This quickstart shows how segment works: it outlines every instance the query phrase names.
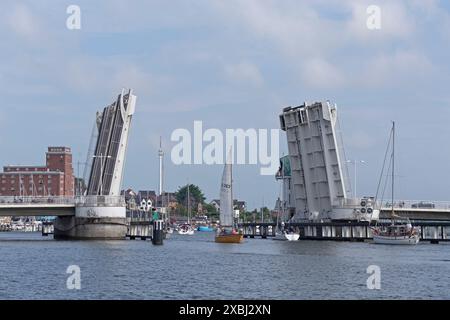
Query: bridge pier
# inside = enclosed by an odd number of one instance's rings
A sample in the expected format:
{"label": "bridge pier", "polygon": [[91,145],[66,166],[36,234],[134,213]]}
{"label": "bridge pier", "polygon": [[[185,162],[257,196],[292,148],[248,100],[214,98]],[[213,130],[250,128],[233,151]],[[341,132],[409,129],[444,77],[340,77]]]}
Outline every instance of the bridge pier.
{"label": "bridge pier", "polygon": [[121,240],[126,238],[127,230],[127,225],[125,207],[82,206],[77,206],[75,209],[75,216],[61,217],[57,217],[54,223],[54,239],[79,239],[94,240],[98,239],[107,240]]}
{"label": "bridge pier", "polygon": [[54,239],[95,240],[121,240],[125,239],[127,229],[126,218],[90,218],[68,217],[56,217],[54,224]]}

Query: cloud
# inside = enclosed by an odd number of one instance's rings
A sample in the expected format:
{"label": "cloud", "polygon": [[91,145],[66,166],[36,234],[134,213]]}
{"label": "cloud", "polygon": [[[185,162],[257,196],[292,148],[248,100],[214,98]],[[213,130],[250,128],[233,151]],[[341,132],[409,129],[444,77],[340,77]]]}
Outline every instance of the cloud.
{"label": "cloud", "polygon": [[40,23],[38,22],[37,18],[33,15],[28,7],[22,4],[18,4],[13,6],[11,11],[8,16],[7,23],[11,31],[18,35],[30,38],[34,36],[38,33]]}
{"label": "cloud", "polygon": [[224,66],[224,71],[226,75],[232,82],[236,82],[239,84],[258,86],[262,85],[264,81],[263,77],[258,67],[252,63],[246,62],[241,62],[237,64],[229,64]]}
{"label": "cloud", "polygon": [[338,68],[331,64],[327,61],[323,59],[317,58],[313,58],[305,62],[301,70],[301,76],[304,83],[310,86],[318,88],[333,88],[340,87],[345,85],[346,80],[343,74]]}
{"label": "cloud", "polygon": [[[250,33],[257,37],[263,41],[269,41],[273,43],[281,49],[283,53],[292,57],[306,55],[315,55],[320,54],[321,50],[332,47],[337,40],[333,37],[335,21],[326,19],[320,19],[318,13],[312,5],[307,4],[296,1],[263,1],[253,0],[243,1],[236,0],[224,2],[214,2],[219,9],[221,14],[225,15],[226,19],[235,21],[244,27],[243,32]],[[324,30],[328,30],[328,33],[323,33],[321,37],[316,36]]]}
{"label": "cloud", "polygon": [[385,53],[380,54],[368,61],[365,68],[364,76],[359,79],[360,84],[375,86],[388,86],[397,85],[399,86],[412,85],[425,79],[434,71],[434,67],[431,61],[426,56],[419,52],[415,51],[410,51],[400,50],[389,54]]}

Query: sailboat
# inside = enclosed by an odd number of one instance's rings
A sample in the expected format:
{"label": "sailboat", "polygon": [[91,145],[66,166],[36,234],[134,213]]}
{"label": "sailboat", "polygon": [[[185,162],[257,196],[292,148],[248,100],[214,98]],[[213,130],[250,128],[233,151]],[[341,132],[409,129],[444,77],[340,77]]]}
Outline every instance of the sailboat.
{"label": "sailboat", "polygon": [[215,238],[215,242],[222,243],[241,243],[243,239],[243,234],[238,232],[234,223],[233,210],[232,180],[232,167],[231,160],[232,155],[230,150],[224,169],[222,177],[221,185],[220,198],[220,228],[218,228]]}
{"label": "sailboat", "polygon": [[179,225],[178,230],[178,234],[183,235],[193,235],[195,231],[194,230],[194,229],[190,223],[190,216],[191,212],[190,207],[190,195],[189,188],[190,186],[188,182],[187,189],[187,193],[188,213],[188,219],[187,223],[186,223]]}
{"label": "sailboat", "polygon": [[[282,240],[295,241],[299,240],[300,236],[299,232],[295,232],[293,228],[288,225],[286,228],[285,221],[281,221],[281,229],[280,226],[279,221],[280,213],[282,214],[283,220],[284,220],[285,216],[286,216],[284,211],[285,205],[285,197],[284,190],[282,193],[280,190],[280,195],[281,193],[283,200],[279,199],[278,202],[278,211],[276,225],[276,230],[274,240]],[[283,164],[280,160],[280,167],[281,175],[282,177],[283,173],[282,166],[283,168]]]}
{"label": "sailboat", "polygon": [[390,244],[413,245],[417,244],[420,239],[420,231],[418,228],[414,228],[408,218],[403,221],[396,220],[399,216],[395,214],[394,207],[394,177],[395,167],[394,169],[395,161],[395,122],[393,122],[391,133],[392,141],[392,150],[391,159],[392,173],[391,180],[392,178],[391,194],[391,224],[386,226],[377,226],[373,228],[373,242],[377,244]]}
{"label": "sailboat", "polygon": [[284,235],[287,240],[290,241],[295,241],[299,240],[300,236],[300,234],[299,233],[292,230],[286,230],[288,231],[284,231]]}

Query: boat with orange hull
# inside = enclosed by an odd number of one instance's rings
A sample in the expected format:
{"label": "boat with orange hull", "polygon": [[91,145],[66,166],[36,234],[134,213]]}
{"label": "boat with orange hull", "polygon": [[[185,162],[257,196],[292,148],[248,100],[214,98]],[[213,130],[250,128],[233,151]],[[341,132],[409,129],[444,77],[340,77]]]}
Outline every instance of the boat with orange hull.
{"label": "boat with orange hull", "polygon": [[220,228],[218,228],[215,238],[215,242],[220,243],[241,243],[243,239],[243,232],[237,232],[237,227],[234,215],[233,205],[232,186],[232,166],[231,162],[232,156],[231,149],[230,149],[224,169],[222,177],[221,187],[220,194]]}
{"label": "boat with orange hull", "polygon": [[220,234],[216,235],[215,240],[215,242],[220,243],[241,243],[243,240],[243,234],[235,233],[237,234]]}

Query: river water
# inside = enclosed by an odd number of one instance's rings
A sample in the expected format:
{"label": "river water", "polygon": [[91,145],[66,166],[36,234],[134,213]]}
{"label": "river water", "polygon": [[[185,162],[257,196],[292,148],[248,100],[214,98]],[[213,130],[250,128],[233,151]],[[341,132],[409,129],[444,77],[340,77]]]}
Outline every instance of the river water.
{"label": "river water", "polygon": [[[389,246],[366,243],[354,243],[319,241],[305,241],[291,242],[256,239],[245,239],[243,245],[218,244],[214,242],[214,233],[197,233],[193,236],[182,236],[175,234],[161,246],[153,246],[150,241],[133,240],[119,241],[59,241],[43,237],[38,233],[24,233],[2,232],[0,236],[0,299],[400,299],[450,299],[450,245],[421,243],[416,246]],[[68,290],[66,282],[69,276],[66,269],[71,265],[77,265],[80,269],[81,289]],[[369,290],[367,286],[367,268],[372,264],[380,267],[380,289]]]}

